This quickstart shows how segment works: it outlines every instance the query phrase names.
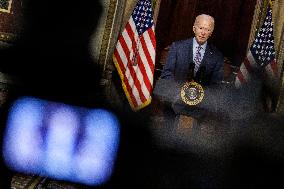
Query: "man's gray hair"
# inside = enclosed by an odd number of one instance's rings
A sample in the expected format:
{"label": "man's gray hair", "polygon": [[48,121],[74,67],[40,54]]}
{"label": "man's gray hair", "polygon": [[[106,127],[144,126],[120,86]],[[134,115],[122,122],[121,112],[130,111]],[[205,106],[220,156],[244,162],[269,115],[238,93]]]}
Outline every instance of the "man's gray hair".
{"label": "man's gray hair", "polygon": [[200,19],[204,19],[209,20],[212,24],[212,25],[214,29],[215,22],[214,18],[212,16],[205,14],[201,14],[197,16],[195,20],[194,25],[196,26]]}

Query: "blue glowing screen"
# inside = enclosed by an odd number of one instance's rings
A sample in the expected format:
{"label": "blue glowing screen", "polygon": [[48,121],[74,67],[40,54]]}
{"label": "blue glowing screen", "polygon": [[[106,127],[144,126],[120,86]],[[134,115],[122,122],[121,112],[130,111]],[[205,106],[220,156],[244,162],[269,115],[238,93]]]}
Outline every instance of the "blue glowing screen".
{"label": "blue glowing screen", "polygon": [[113,171],[118,149],[120,132],[119,123],[115,115],[108,111],[103,109],[89,109],[68,105],[62,103],[52,102],[31,97],[22,97],[13,103],[9,112],[3,144],[3,152],[4,160],[9,168],[21,172],[35,174],[68,181],[81,183],[89,185],[99,185],[107,182],[110,178]]}

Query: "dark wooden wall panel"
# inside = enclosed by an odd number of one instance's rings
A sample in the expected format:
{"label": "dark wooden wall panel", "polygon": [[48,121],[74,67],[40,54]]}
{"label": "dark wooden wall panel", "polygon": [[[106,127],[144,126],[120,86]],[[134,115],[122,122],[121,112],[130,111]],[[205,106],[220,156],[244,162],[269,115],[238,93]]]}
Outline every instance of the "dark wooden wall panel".
{"label": "dark wooden wall panel", "polygon": [[0,40],[9,42],[13,41],[16,36],[21,33],[22,27],[22,1],[20,0],[1,0],[0,3]]}

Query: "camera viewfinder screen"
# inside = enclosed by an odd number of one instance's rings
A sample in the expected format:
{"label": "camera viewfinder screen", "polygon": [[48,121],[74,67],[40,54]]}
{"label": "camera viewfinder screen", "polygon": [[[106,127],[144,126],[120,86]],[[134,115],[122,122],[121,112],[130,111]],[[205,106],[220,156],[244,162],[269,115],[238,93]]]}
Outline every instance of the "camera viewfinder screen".
{"label": "camera viewfinder screen", "polygon": [[120,127],[117,117],[112,113],[103,109],[90,109],[29,97],[22,97],[14,102],[9,111],[3,143],[3,155],[6,165],[11,169],[20,172],[30,174],[36,174],[42,176],[79,183],[90,185],[100,185],[106,183],[111,177],[114,167],[119,145]]}

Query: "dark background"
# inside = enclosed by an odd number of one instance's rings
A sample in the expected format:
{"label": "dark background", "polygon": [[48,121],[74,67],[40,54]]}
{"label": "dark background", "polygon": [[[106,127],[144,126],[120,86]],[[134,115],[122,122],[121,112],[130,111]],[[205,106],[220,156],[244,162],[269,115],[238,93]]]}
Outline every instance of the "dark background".
{"label": "dark background", "polygon": [[[0,67],[0,71],[16,77],[23,89],[36,95],[51,99],[79,104],[83,103],[88,104],[82,101],[90,101],[93,95],[98,91],[100,74],[100,67],[91,57],[89,50],[89,46],[90,37],[93,33],[97,25],[98,19],[101,13],[102,9],[101,5],[96,1],[87,0],[83,2],[71,1],[61,1],[57,2],[28,0],[29,1],[22,1],[21,9],[17,9],[18,14],[22,15],[20,19],[13,22],[19,22],[22,28],[16,32],[17,38],[12,44],[10,48],[6,48],[2,50],[0,56],[1,60]],[[91,100],[96,102],[96,97]],[[81,99],[80,102],[76,99]]]}

